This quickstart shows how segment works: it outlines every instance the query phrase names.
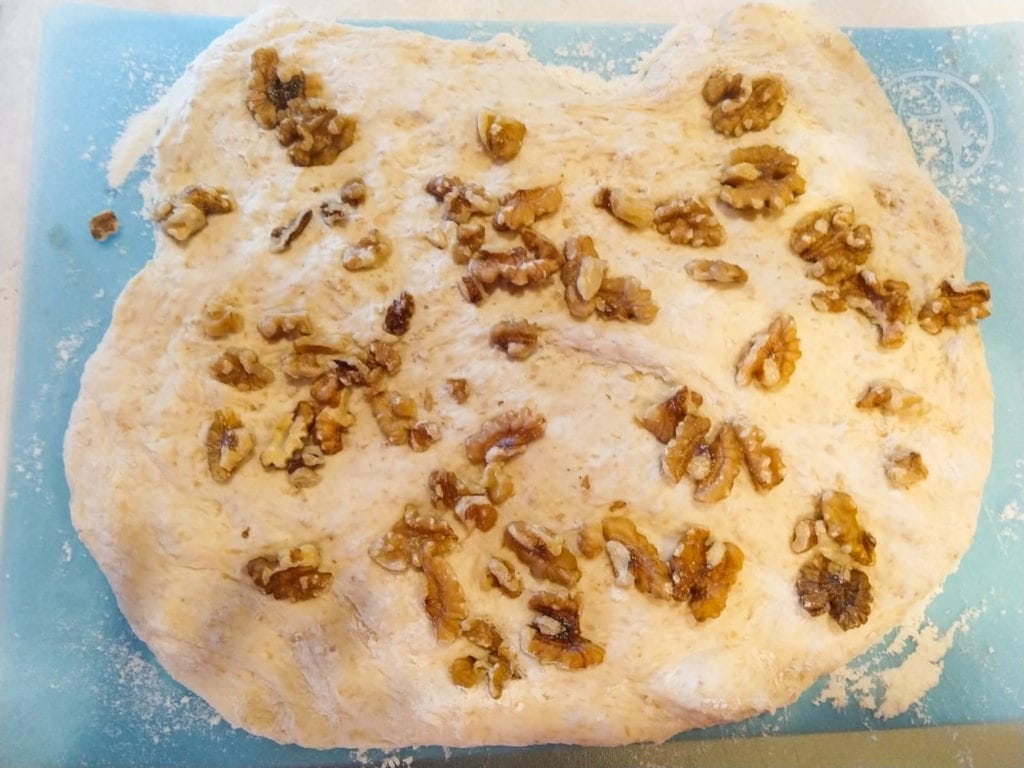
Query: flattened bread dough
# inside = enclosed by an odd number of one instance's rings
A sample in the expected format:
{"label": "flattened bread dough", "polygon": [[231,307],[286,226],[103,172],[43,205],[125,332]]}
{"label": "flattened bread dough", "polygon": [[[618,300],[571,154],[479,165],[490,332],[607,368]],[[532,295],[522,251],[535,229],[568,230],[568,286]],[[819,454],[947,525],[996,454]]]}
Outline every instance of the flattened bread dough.
{"label": "flattened bread dough", "polygon": [[[844,201],[874,230],[873,269],[908,283],[915,310],[943,278],[962,279],[965,255],[955,214],[917,165],[906,135],[866,65],[843,34],[795,13],[752,6],[714,27],[685,26],[670,33],[637,75],[607,80],[538,64],[514,41],[488,45],[443,41],[412,33],[308,23],[280,10],[259,13],[210,45],[169,93],[148,194],[154,202],[198,181],[227,188],[239,204],[182,246],[158,232],[155,258],[126,286],[101,345],[87,365],[64,447],[74,525],[112,583],[120,608],[169,673],[207,700],[231,723],[272,739],[317,747],[571,743],[607,744],[664,739],[686,729],[739,719],[789,704],[817,678],[860,654],[940,587],[970,544],[991,452],[992,393],[977,327],[931,336],[913,323],[901,348],[880,349],[875,328],[858,312],[820,313],[808,301],[819,288],[787,245],[794,222],[808,212]],[[319,330],[380,339],[383,311],[405,289],[418,304],[409,332],[397,342],[404,365],[388,386],[423,401],[428,389],[443,438],[424,453],[387,445],[360,394],[351,399],[356,421],[316,486],[298,491],[252,456],[225,485],[210,479],[203,441],[214,410],[230,405],[265,447],[277,419],[307,393],[280,373],[289,342],[268,343],[256,331],[258,319],[273,309],[305,310]],[[519,649],[520,632],[532,619],[525,596],[550,586],[523,573],[527,595],[515,600],[478,586],[487,557],[500,553],[503,525],[514,519],[541,522],[575,544],[579,525],[600,520],[616,500],[666,558],[690,523],[742,548],[747,560],[721,617],[698,624],[685,606],[615,585],[608,557],[580,558],[583,634],[606,648],[604,663],[574,672],[538,663]],[[366,552],[412,502],[429,509],[426,477],[437,468],[470,474],[462,441],[492,415],[527,405],[547,417],[546,435],[507,465],[516,488],[489,533],[459,531],[464,540],[450,557],[473,615],[491,618],[516,651],[525,674],[498,698],[452,685],[448,665],[473,649],[466,641],[439,644],[424,610],[422,574],[386,572]],[[536,228],[559,245],[569,236],[589,234],[613,273],[639,277],[661,309],[651,325],[569,317],[557,276],[547,287],[496,292],[479,307],[463,301],[456,284],[464,269],[424,238],[441,216],[423,184],[436,173],[456,174],[496,192],[559,183],[565,201]],[[602,184],[636,190],[653,201],[686,192],[713,195],[730,148],[773,143],[798,156],[808,191],[778,214],[741,216],[714,202],[728,238],[719,249],[691,249],[621,224],[590,201]],[[786,481],[761,494],[742,473],[728,499],[711,505],[693,501],[691,483],[670,484],[660,470],[662,447],[634,418],[684,383],[704,396],[702,411],[715,422],[743,417],[758,425],[786,458]],[[793,585],[804,556],[789,549],[793,526],[829,488],[849,491],[879,546],[869,574],[875,599],[868,623],[847,632],[801,609]],[[269,44],[285,61],[320,75],[326,100],[360,120],[355,142],[329,167],[295,168],[273,135],[255,124],[244,103],[251,52]],[[790,94],[783,114],[765,130],[734,139],[712,132],[701,85],[718,68],[780,74]],[[311,541],[334,579],[326,593],[305,602],[276,601],[255,588],[244,567],[254,557]],[[775,392],[736,385],[734,363],[751,337],[784,311],[797,323],[803,354],[789,383]],[[286,253],[269,252],[269,231],[330,196],[353,175],[366,179],[368,199],[347,227],[329,228],[316,218]],[[271,386],[242,393],[211,378],[207,366],[227,346],[250,346],[277,375]],[[494,164],[477,143],[476,113],[493,105],[525,122],[529,132],[519,157]],[[867,383],[889,377],[924,396],[928,413],[908,420],[854,408]],[[487,342],[490,326],[507,317],[527,318],[543,327],[539,349],[525,361],[510,360]],[[395,248],[384,266],[360,273],[343,270],[339,254],[372,226],[388,234]],[[899,445],[918,449],[931,472],[926,480],[905,491],[886,482],[883,457]],[[722,290],[691,280],[682,265],[694,257],[725,259],[750,273],[745,286]],[[199,321],[206,304],[230,296],[245,318],[242,332],[221,341],[206,337]],[[460,405],[444,392],[446,377],[466,378],[472,395]]]}

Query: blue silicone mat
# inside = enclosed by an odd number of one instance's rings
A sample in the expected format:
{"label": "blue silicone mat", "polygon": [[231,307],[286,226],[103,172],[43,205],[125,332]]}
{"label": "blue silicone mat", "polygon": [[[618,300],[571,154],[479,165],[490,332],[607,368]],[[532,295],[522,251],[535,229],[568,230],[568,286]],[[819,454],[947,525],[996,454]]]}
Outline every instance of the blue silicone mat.
{"label": "blue silicone mat", "polygon": [[[152,255],[151,224],[139,216],[141,168],[118,190],[107,188],[104,171],[112,145],[128,117],[153,102],[230,20],[122,12],[86,6],[61,6],[49,15],[44,31],[9,463],[0,559],[0,766],[218,766],[425,765],[444,759],[456,765],[508,764],[509,750],[414,750],[389,755],[280,746],[229,727],[203,701],[169,679],[121,617],[105,580],[70,525],[61,454],[63,434],[83,365],[108,324],[112,305],[122,286]],[[1022,25],[956,29],[851,30],[849,34],[876,73],[906,124],[922,161],[957,207],[968,246],[968,279],[986,279],[993,288],[994,315],[982,324],[997,395],[995,457],[974,546],[927,615],[937,633],[953,632],[940,683],[903,715],[882,721],[857,704],[860,696],[881,696],[869,680],[915,649],[912,642],[896,652],[884,643],[853,664],[869,681],[845,708],[820,703],[824,679],[790,708],[740,724],[683,735],[673,747],[690,740],[1021,720],[1024,715],[1024,599],[1024,352],[1024,198],[1022,162]],[[665,26],[543,24],[409,23],[400,25],[451,38],[487,39],[499,31],[525,38],[541,61],[580,66],[607,76],[630,71],[639,56],[657,44]],[[581,765],[601,761],[660,763],[658,746],[640,752],[558,749],[518,750],[514,762]],[[118,211],[123,229],[112,241],[98,245],[89,236],[87,220],[106,206]]]}

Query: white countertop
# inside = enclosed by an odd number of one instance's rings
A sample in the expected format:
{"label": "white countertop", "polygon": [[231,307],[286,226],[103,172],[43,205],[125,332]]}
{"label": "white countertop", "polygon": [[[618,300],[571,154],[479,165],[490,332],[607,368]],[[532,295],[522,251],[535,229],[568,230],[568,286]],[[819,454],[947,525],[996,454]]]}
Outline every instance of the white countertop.
{"label": "white countertop", "polygon": [[[0,176],[0,323],[0,498],[4,498],[12,391],[29,186],[37,70],[41,32],[46,11],[59,4],[58,0],[0,0],[0,77],[9,107],[0,132],[0,155],[4,160],[4,171]],[[351,0],[309,0],[289,3],[300,12],[319,17],[394,19],[447,19],[525,21],[584,20],[591,22],[676,22],[690,15],[723,14],[744,0],[649,0],[640,7],[622,0],[555,0],[546,3],[512,2],[501,0],[450,0],[428,3],[418,0],[377,0],[372,4]],[[835,24],[849,26],[943,26],[1024,21],[1024,3],[1001,0],[869,0],[775,0],[779,4],[811,8]],[[108,0],[93,4],[119,8],[177,13],[202,14],[211,12],[209,0]],[[242,16],[273,3],[266,0],[222,0],[216,4],[219,16]]]}

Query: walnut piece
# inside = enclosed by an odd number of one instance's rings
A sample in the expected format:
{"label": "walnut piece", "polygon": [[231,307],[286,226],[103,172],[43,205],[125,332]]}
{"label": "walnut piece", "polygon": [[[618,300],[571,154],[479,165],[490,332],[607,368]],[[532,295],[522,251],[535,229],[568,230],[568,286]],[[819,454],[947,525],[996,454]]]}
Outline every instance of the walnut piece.
{"label": "walnut piece", "polygon": [[848,568],[817,552],[813,558],[801,567],[796,583],[796,589],[801,606],[813,617],[827,612],[844,631],[864,625],[870,615],[872,598],[870,582],[866,573],[858,568]]}
{"label": "walnut piece", "polygon": [[484,422],[479,431],[467,438],[465,444],[467,457],[472,464],[482,464],[510,458],[522,452],[528,444],[543,436],[546,426],[546,420],[541,414],[535,414],[528,406],[516,411],[508,411]]}
{"label": "walnut piece", "polygon": [[684,267],[687,273],[691,278],[700,282],[706,282],[718,286],[724,286],[743,285],[747,282],[748,274],[743,268],[729,262],[718,260],[695,259],[687,262]]}
{"label": "walnut piece", "polygon": [[422,513],[413,505],[407,505],[402,517],[390,529],[373,543],[369,550],[370,557],[379,565],[389,571],[398,573],[411,569],[421,569],[424,561],[432,557],[445,555],[454,549],[459,540],[451,527],[440,515]]}
{"label": "walnut piece", "polygon": [[252,391],[260,389],[266,386],[274,380],[273,372],[267,367],[261,364],[257,354],[251,349],[236,347],[229,347],[210,365],[210,373],[220,382],[232,386],[241,391]]}
{"label": "walnut piece", "polygon": [[503,536],[503,545],[514,553],[520,561],[529,568],[532,575],[538,579],[545,579],[567,587],[575,585],[580,579],[581,575],[576,558],[566,546],[564,540],[549,529],[540,525],[519,520],[511,522],[506,526]]}
{"label": "walnut piece", "polygon": [[241,331],[243,327],[243,319],[241,314],[230,301],[220,300],[210,302],[205,305],[201,318],[201,325],[206,335],[213,339],[219,339]]}
{"label": "walnut piece", "polygon": [[203,184],[195,184],[187,187],[177,194],[158,203],[153,212],[154,220],[161,223],[161,228],[165,233],[179,242],[184,242],[206,226],[209,215],[227,213],[235,210],[235,202],[228,190]]}
{"label": "walnut piece", "polygon": [[355,117],[342,114],[318,100],[299,97],[290,101],[286,113],[277,126],[278,143],[287,148],[287,153],[294,166],[305,167],[331,165],[340,153],[354,143],[357,122]]}
{"label": "walnut piece", "polygon": [[280,113],[286,110],[290,100],[304,96],[306,86],[304,73],[300,70],[292,68],[281,68],[278,52],[273,48],[263,47],[252,52],[250,77],[248,85],[247,106],[257,123],[264,129],[276,128],[280,120]]}
{"label": "walnut piece", "polygon": [[729,541],[715,546],[710,540],[710,532],[705,528],[693,526],[685,531],[670,560],[670,569],[674,598],[681,602],[687,602],[695,619],[700,622],[719,617],[726,606],[728,595],[746,559],[741,549]]}
{"label": "walnut piece", "polygon": [[299,213],[285,225],[274,227],[270,234],[270,252],[275,253],[281,253],[287,251],[291,245],[303,232],[312,218],[312,209],[305,209]]}
{"label": "walnut piece", "polygon": [[268,341],[276,341],[282,339],[293,340],[300,336],[310,336],[313,332],[313,326],[306,312],[284,312],[264,315],[257,324],[257,328],[261,335]]}
{"label": "walnut piece", "polygon": [[717,247],[725,241],[725,230],[709,206],[702,200],[693,196],[678,196],[658,204],[653,211],[653,222],[659,233],[667,235],[671,243],[700,247]]}
{"label": "walnut piece", "polygon": [[542,284],[560,270],[560,261],[538,255],[521,246],[516,246],[507,251],[477,250],[468,263],[468,275],[483,285],[488,286],[501,282],[517,287]]}
{"label": "walnut piece", "polygon": [[478,647],[488,652],[482,659],[471,655],[456,659],[451,666],[451,677],[456,684],[465,687],[472,687],[487,680],[490,695],[495,699],[499,699],[503,692],[505,684],[510,680],[522,678],[522,674],[511,650],[505,643],[496,627],[485,619],[471,618],[462,622],[462,632],[464,637]]}
{"label": "walnut piece", "polygon": [[564,248],[564,262],[560,269],[560,277],[565,289],[564,296],[571,315],[578,319],[586,319],[596,310],[596,297],[607,274],[607,262],[598,256],[592,238],[588,236],[567,238]]}
{"label": "walnut piece", "polygon": [[228,407],[215,411],[205,439],[206,456],[210,473],[214,480],[220,483],[226,483],[234,473],[252,452],[256,441],[234,411]]}
{"label": "walnut piece", "polygon": [[403,445],[408,443],[410,431],[416,419],[418,410],[415,401],[400,393],[384,389],[368,395],[371,411],[383,436],[390,445]]}
{"label": "walnut piece", "polygon": [[89,222],[89,227],[90,233],[94,240],[102,243],[119,231],[119,221],[115,212],[111,209],[107,209],[93,216]]}
{"label": "walnut piece", "polygon": [[403,290],[400,295],[389,305],[385,313],[384,322],[384,329],[387,333],[397,336],[402,336],[408,331],[411,319],[415,310],[415,301],[412,295]]}
{"label": "walnut piece", "polygon": [[364,180],[359,177],[354,177],[345,182],[341,187],[339,194],[341,201],[353,207],[358,207],[365,202],[367,194],[367,188]]}
{"label": "walnut piece", "polygon": [[503,461],[495,461],[486,465],[481,479],[488,498],[494,504],[502,504],[514,495],[515,490],[513,481],[505,471]]}
{"label": "walnut piece", "polygon": [[436,509],[445,509],[454,510],[458,501],[464,496],[480,496],[484,491],[483,487],[468,484],[453,472],[446,470],[433,470],[428,479],[428,488],[430,492],[431,504]]}
{"label": "walnut piece", "polygon": [[486,228],[482,223],[472,222],[455,225],[455,239],[451,250],[453,261],[457,264],[466,264],[483,245],[486,237]]}
{"label": "walnut piece", "polygon": [[648,229],[654,221],[654,205],[649,201],[618,188],[602,187],[594,194],[593,204],[608,211],[617,219],[637,229]]}
{"label": "walnut piece", "polygon": [[332,573],[320,570],[321,558],[318,548],[313,544],[304,544],[297,547],[282,550],[275,555],[258,557],[251,560],[246,564],[246,572],[259,590],[279,600],[302,601],[316,597],[331,585],[333,578]]}
{"label": "walnut piece", "polygon": [[707,503],[717,502],[727,497],[731,492],[734,482],[740,471],[743,460],[743,449],[732,423],[725,422],[720,427],[715,437],[708,446],[710,466],[707,472],[696,482],[693,497],[696,501]]}
{"label": "walnut piece", "polygon": [[498,202],[480,185],[463,182],[459,177],[440,174],[430,178],[425,187],[426,191],[442,204],[442,215],[444,219],[464,224],[470,221],[473,215],[491,215],[498,209]]}
{"label": "walnut piece", "polygon": [[521,122],[511,117],[493,111],[489,109],[484,109],[479,112],[477,119],[477,132],[482,146],[489,156],[496,161],[505,162],[514,159],[519,153],[527,133],[526,126]]}
{"label": "walnut piece", "polygon": [[293,457],[301,454],[303,448],[307,443],[310,431],[315,418],[315,410],[311,402],[303,400],[299,402],[291,412],[278,419],[270,442],[260,455],[260,462],[264,468],[288,469]]}
{"label": "walnut piece", "polygon": [[829,491],[822,494],[819,499],[819,516],[824,522],[828,536],[839,545],[840,549],[858,563],[871,566],[875,561],[875,539],[869,532],[862,528],[857,518],[859,510],[852,497],[848,493],[837,491]]}
{"label": "walnut piece", "polygon": [[767,390],[778,389],[787,383],[795,370],[796,364],[801,355],[800,344],[794,319],[788,314],[780,314],[775,316],[767,329],[754,335],[737,363],[736,382],[744,387],[752,382]]}
{"label": "walnut piece", "polygon": [[500,321],[491,328],[489,336],[490,344],[502,350],[509,359],[522,360],[533,354],[537,347],[539,340],[540,327],[526,320],[518,319]]}
{"label": "walnut piece", "polygon": [[798,159],[781,148],[768,145],[760,145],[732,150],[721,178],[720,199],[737,210],[750,209],[758,211],[765,209],[780,210],[793,202],[806,190],[806,181],[797,173]]}
{"label": "walnut piece", "polygon": [[663,401],[649,407],[645,412],[640,420],[640,424],[649,431],[662,443],[668,443],[675,436],[677,426],[688,413],[695,413],[703,402],[703,397],[698,393],[684,386],[677,389],[673,394]]}
{"label": "walnut piece", "polygon": [[710,420],[703,416],[695,413],[687,413],[677,425],[673,437],[667,444],[661,461],[663,472],[677,484],[688,472],[691,464],[698,451],[704,444],[704,438],[711,428],[712,424]]}
{"label": "walnut piece", "polygon": [[969,284],[962,290],[953,287],[949,280],[943,280],[938,288],[925,303],[918,315],[919,324],[928,333],[937,334],[947,327],[956,329],[988,317],[991,313],[990,303],[991,293],[989,284],[979,281]]}
{"label": "walnut piece", "polygon": [[793,228],[790,239],[790,248],[803,259],[811,264],[808,274],[828,285],[837,285],[853,276],[866,261],[873,249],[873,235],[870,225],[856,224],[854,210],[849,204],[839,204],[827,209],[813,212],[802,217]]}
{"label": "walnut piece", "polygon": [[894,487],[905,489],[927,478],[929,473],[920,453],[906,448],[898,448],[885,457],[884,471],[889,482]]}
{"label": "walnut piece", "polygon": [[371,269],[378,266],[392,254],[392,243],[384,234],[377,229],[372,229],[369,233],[354,244],[346,247],[342,254],[342,263],[345,268],[351,271]]}
{"label": "walnut piece", "polygon": [[485,578],[484,583],[486,587],[494,587],[510,598],[517,598],[523,592],[523,583],[521,578],[513,565],[503,558],[497,557],[492,557],[487,560]]}
{"label": "walnut piece", "polygon": [[457,517],[468,526],[485,532],[490,530],[497,521],[497,510],[486,495],[466,495],[460,497],[456,503],[454,510]]}
{"label": "walnut piece", "polygon": [[441,426],[435,422],[427,421],[420,421],[413,424],[408,431],[408,443],[410,448],[415,452],[422,452],[426,450],[441,438]]}
{"label": "walnut piece", "polygon": [[462,275],[459,281],[458,286],[460,292],[465,300],[472,304],[478,304],[489,296],[489,292],[485,284],[471,275]]}
{"label": "walnut piece", "polygon": [[555,212],[560,208],[562,201],[562,193],[556,185],[519,189],[500,198],[499,205],[492,222],[496,231],[519,231],[531,225],[538,219]]}
{"label": "walnut piece", "polygon": [[349,220],[349,210],[342,201],[338,200],[329,199],[321,202],[319,208],[321,218],[329,227],[340,227],[346,225]]}
{"label": "walnut piece", "polygon": [[638,590],[659,599],[668,599],[672,597],[673,588],[668,565],[660,556],[657,550],[628,517],[622,516],[609,516],[602,519],[602,532],[611,557],[611,544],[616,543],[624,547],[628,554],[627,565],[628,573],[632,575],[634,584]]}
{"label": "walnut piece", "polygon": [[447,643],[458,639],[462,633],[462,623],[468,616],[464,593],[450,564],[440,556],[431,556],[422,561],[422,571],[426,580],[426,593],[424,604],[428,616],[434,625],[436,636],[439,641]]}
{"label": "walnut piece", "polygon": [[636,278],[631,276],[611,277],[606,275],[595,298],[595,306],[598,314],[608,319],[631,320],[650,325],[660,309],[653,301],[650,290],[644,288]]}
{"label": "walnut piece", "polygon": [[858,400],[856,405],[860,409],[877,409],[883,412],[898,415],[913,415],[923,412],[925,406],[922,397],[916,393],[903,387],[898,381],[888,379],[871,382],[867,387],[865,391]]}
{"label": "walnut piece", "polygon": [[524,650],[542,663],[552,664],[568,669],[580,669],[599,664],[604,660],[605,652],[604,648],[583,637],[580,628],[580,595],[561,595],[545,591],[533,595],[528,602],[529,608],[541,614],[529,627],[524,637]]}
{"label": "walnut piece", "polygon": [[824,526],[824,521],[819,518],[802,518],[795,524],[790,546],[792,551],[798,554],[808,551],[817,545],[819,541],[827,535]]}
{"label": "walnut piece", "polygon": [[759,131],[764,129],[780,115],[787,100],[787,92],[780,78],[771,75],[749,78],[745,74],[716,71],[709,76],[702,90],[702,95],[706,103],[713,108],[711,115],[712,128],[723,135],[738,137],[749,131]]}
{"label": "walnut piece", "polygon": [[781,452],[777,447],[767,445],[765,433],[757,426],[744,422],[735,424],[737,437],[742,447],[744,460],[753,484],[758,491],[767,491],[781,483],[785,477],[785,466]]}
{"label": "walnut piece", "polygon": [[858,311],[874,323],[880,330],[879,344],[884,348],[898,348],[904,343],[906,329],[912,318],[912,310],[909,298],[909,285],[905,282],[889,279],[881,281],[870,270],[861,270],[841,287],[843,299],[848,306]]}

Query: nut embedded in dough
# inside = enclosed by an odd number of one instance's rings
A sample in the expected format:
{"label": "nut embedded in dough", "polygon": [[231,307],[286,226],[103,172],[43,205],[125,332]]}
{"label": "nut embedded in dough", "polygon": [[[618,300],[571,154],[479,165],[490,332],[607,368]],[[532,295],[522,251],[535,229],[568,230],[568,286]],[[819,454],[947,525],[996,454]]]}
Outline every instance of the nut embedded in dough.
{"label": "nut embedded in dough", "polygon": [[479,112],[477,120],[477,131],[481,144],[490,157],[499,162],[506,162],[515,158],[519,153],[527,133],[525,124],[507,115],[497,113],[490,109],[484,109]]}
{"label": "nut embedded in dough", "polygon": [[889,482],[894,487],[905,489],[926,479],[929,473],[920,452],[905,448],[898,448],[885,457],[884,471]]}
{"label": "nut embedded in dough", "polygon": [[483,464],[502,459],[508,459],[522,452],[528,444],[544,436],[546,421],[542,415],[536,414],[527,406],[517,411],[508,411],[485,421],[480,430],[466,439],[465,444],[467,457],[472,464]]}
{"label": "nut embedded in dough", "polygon": [[871,227],[866,224],[856,224],[853,206],[840,204],[830,208],[809,213],[802,217],[793,228],[790,238],[790,248],[803,259],[812,264],[807,274],[828,285],[837,285],[853,276],[866,261],[873,249],[873,235]]}
{"label": "nut embedded in dough", "polygon": [[568,669],[581,669],[602,663],[605,656],[604,648],[582,636],[580,625],[580,595],[561,595],[549,592],[540,592],[530,598],[529,607],[540,615],[534,620],[524,635],[524,650],[542,663],[552,664]]}
{"label": "nut embedded in dough", "polygon": [[755,211],[768,210],[778,211],[795,201],[806,190],[806,182],[797,171],[798,159],[778,146],[760,145],[732,150],[722,174],[719,196],[722,201],[738,210],[751,209]]}
{"label": "nut embedded in dough", "polygon": [[219,483],[226,483],[251,453],[256,442],[232,408],[224,408],[215,411],[205,439],[207,461],[211,476]]}
{"label": "nut embedded in dough", "polygon": [[659,233],[667,235],[672,243],[697,247],[717,247],[725,241],[725,230],[707,203],[697,197],[682,195],[663,201],[656,206],[653,212],[653,222]]}
{"label": "nut embedded in dough", "polygon": [[[711,542],[710,530],[694,525],[685,531],[669,562],[674,599],[688,604],[694,617],[699,622],[718,617],[725,609],[729,593],[736,582],[745,560],[742,550],[730,542],[725,542],[718,548]],[[717,554],[717,559],[712,559],[712,553]]]}
{"label": "nut embedded in dough", "polygon": [[726,136],[738,137],[749,131],[759,131],[764,129],[780,116],[787,101],[787,91],[780,77],[773,75],[764,75],[751,78],[742,73],[731,73],[724,70],[718,70],[709,75],[702,89],[702,96],[706,103],[713,108],[711,115],[712,128]]}
{"label": "nut embedded in dough", "polygon": [[535,523],[518,520],[510,523],[506,526],[503,536],[503,545],[512,551],[523,564],[529,567],[531,573],[535,578],[548,580],[566,587],[574,586],[580,579],[582,575],[575,557],[565,544],[564,540],[546,527]]}
{"label": "nut embedded in dough", "polygon": [[657,550],[644,535],[639,532],[632,520],[624,516],[608,516],[602,520],[602,534],[607,543],[617,543],[625,547],[628,553],[627,567],[638,590],[659,599],[670,599],[672,595],[672,584],[668,565],[661,557]]}
{"label": "nut embedded in dough", "polygon": [[600,187],[593,197],[593,203],[596,207],[605,209],[619,220],[637,229],[648,229],[654,221],[654,205],[649,201],[637,195],[631,194],[620,188],[614,187]]}
{"label": "nut embedded in dough", "polygon": [[245,392],[261,389],[274,381],[274,374],[269,368],[261,363],[257,354],[251,349],[236,347],[228,347],[210,366],[211,375],[220,382]]}
{"label": "nut embedded in dough", "polygon": [[453,550],[458,543],[458,538],[447,521],[437,514],[421,513],[415,505],[407,505],[402,517],[384,534],[373,542],[369,550],[371,559],[386,570],[397,573],[411,569],[421,569],[425,559],[435,556],[442,556]]}
{"label": "nut embedded in dough", "polygon": [[246,565],[246,572],[259,590],[275,599],[296,602],[312,599],[320,594],[332,584],[333,573],[320,570],[321,560],[318,548],[312,544],[304,544],[299,546],[283,550],[272,556],[260,556],[249,561]]}
{"label": "nut embedded in dough", "polygon": [[819,552],[801,567],[796,583],[796,589],[800,604],[810,615],[817,616],[827,612],[845,632],[860,626],[866,622],[871,612],[872,594],[869,578],[865,572],[857,568],[844,566]]}
{"label": "nut embedded in dough", "polygon": [[991,313],[990,303],[991,293],[988,283],[979,281],[973,282],[961,290],[954,287],[949,280],[944,280],[924,304],[918,315],[918,322],[925,331],[931,334],[937,334],[947,327],[956,329],[988,317]]}
{"label": "nut embedded in dough", "polygon": [[794,319],[789,315],[781,314],[775,316],[767,329],[757,334],[752,338],[737,364],[736,382],[741,385],[748,385],[753,382],[765,390],[774,390],[780,388],[787,383],[795,370],[796,363],[801,356],[800,344]]}
{"label": "nut embedded in dough", "polygon": [[837,491],[829,491],[822,494],[819,499],[819,516],[824,521],[827,535],[839,545],[842,551],[847,554],[855,561],[863,565],[872,565],[875,561],[876,538],[862,527],[858,519],[858,508],[852,497],[848,493]]}

